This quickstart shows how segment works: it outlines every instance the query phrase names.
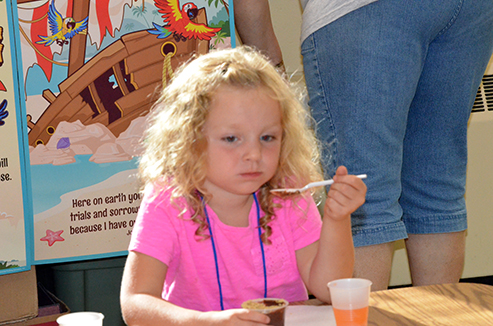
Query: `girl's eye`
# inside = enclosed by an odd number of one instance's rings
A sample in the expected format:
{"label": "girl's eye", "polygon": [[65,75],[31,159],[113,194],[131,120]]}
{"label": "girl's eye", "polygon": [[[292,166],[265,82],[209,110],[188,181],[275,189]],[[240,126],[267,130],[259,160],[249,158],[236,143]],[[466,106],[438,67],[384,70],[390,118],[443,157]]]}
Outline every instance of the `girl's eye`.
{"label": "girl's eye", "polygon": [[227,136],[222,139],[227,142],[232,143],[238,140],[239,139],[235,136]]}
{"label": "girl's eye", "polygon": [[269,135],[263,135],[265,136],[261,136],[261,140],[264,141],[269,142],[274,140],[275,138],[275,136]]}

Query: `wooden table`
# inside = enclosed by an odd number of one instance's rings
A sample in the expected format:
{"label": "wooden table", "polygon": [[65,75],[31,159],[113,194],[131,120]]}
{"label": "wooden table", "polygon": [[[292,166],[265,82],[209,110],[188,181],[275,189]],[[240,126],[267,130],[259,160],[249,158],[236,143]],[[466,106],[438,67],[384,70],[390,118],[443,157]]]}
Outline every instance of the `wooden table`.
{"label": "wooden table", "polygon": [[[459,283],[457,284],[450,284],[403,288],[372,292],[370,298],[369,317],[368,326],[426,326],[430,325],[437,326],[467,326],[471,325],[480,326],[488,326],[493,325],[493,286],[469,283]],[[314,299],[303,302],[303,304],[314,305],[320,305],[324,303]]]}
{"label": "wooden table", "polygon": [[368,326],[443,325],[456,325],[460,326],[471,325],[485,326],[493,325],[493,286],[469,283],[450,284],[403,288],[391,290],[371,292]]}

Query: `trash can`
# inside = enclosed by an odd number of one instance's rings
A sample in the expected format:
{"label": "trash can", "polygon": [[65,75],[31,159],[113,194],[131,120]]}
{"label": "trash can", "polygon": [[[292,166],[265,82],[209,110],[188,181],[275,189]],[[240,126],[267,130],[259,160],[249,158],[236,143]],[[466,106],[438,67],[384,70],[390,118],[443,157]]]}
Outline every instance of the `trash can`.
{"label": "trash can", "polygon": [[72,312],[85,311],[92,311],[104,313],[104,326],[124,326],[125,324],[122,319],[119,298],[122,275],[126,257],[117,257],[79,262],[75,262],[52,265],[54,281],[55,295],[67,305]]}

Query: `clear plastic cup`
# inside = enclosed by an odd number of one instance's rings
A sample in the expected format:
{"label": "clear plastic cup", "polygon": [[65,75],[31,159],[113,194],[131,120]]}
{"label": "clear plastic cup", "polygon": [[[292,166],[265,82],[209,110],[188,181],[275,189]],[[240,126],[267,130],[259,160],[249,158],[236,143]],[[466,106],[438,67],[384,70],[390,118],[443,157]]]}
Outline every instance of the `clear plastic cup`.
{"label": "clear plastic cup", "polygon": [[56,321],[61,326],[102,326],[103,324],[104,315],[102,313],[94,312],[74,312],[58,317]]}
{"label": "clear plastic cup", "polygon": [[267,315],[270,319],[269,325],[276,326],[284,326],[285,316],[285,310],[288,305],[288,301],[283,299],[275,298],[260,298],[246,301],[242,303],[242,308],[256,311]]}
{"label": "clear plastic cup", "polygon": [[340,279],[328,283],[333,308],[337,326],[367,326],[368,322],[368,311],[371,286],[372,282],[365,279],[349,278],[347,279]]}

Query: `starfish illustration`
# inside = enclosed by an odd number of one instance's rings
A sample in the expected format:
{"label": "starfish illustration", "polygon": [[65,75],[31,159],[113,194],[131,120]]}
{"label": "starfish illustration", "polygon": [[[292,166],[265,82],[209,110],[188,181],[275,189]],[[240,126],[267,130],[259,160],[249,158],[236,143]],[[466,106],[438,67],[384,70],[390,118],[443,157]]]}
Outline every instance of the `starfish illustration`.
{"label": "starfish illustration", "polygon": [[51,247],[56,241],[64,241],[66,240],[59,235],[64,232],[62,231],[64,230],[54,231],[47,229],[46,232],[46,236],[40,239],[40,241],[47,241],[49,246]]}

